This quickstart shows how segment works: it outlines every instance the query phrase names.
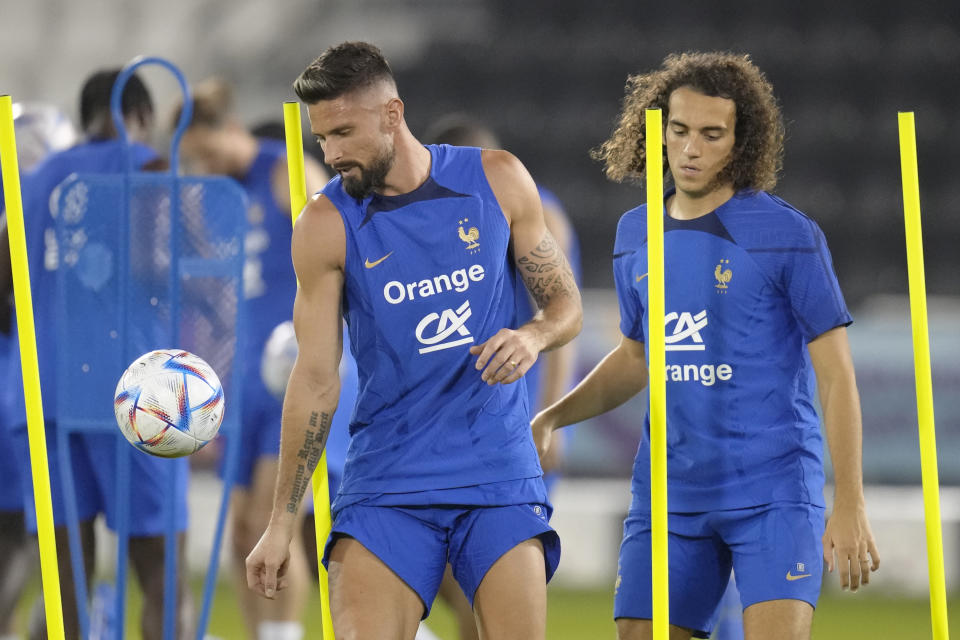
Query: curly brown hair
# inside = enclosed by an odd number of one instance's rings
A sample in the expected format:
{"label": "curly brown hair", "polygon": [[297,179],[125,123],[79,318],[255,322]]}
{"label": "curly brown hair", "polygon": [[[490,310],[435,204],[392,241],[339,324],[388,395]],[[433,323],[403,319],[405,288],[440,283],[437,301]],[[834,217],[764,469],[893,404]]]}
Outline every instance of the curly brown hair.
{"label": "curly brown hair", "polygon": [[[593,158],[604,163],[607,177],[618,182],[643,180],[646,163],[644,109],[660,108],[663,112],[663,123],[668,121],[669,97],[676,88],[689,87],[708,96],[728,98],[734,101],[736,108],[735,142],[731,160],[718,177],[719,181],[732,183],[735,189],[773,190],[782,166],[784,130],[782,116],[770,83],[748,56],[721,52],[688,52],[668,55],[660,69],[628,78],[625,97],[618,124],[609,139],[590,153]],[[668,170],[667,158],[664,152],[664,169]]]}

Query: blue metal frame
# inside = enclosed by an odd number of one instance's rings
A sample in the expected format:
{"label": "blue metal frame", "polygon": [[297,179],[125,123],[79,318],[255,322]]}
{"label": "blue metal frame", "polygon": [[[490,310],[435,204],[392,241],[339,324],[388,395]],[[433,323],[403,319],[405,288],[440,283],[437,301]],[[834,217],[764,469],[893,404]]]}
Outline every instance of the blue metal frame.
{"label": "blue metal frame", "polygon": [[[216,581],[230,495],[239,457],[239,438],[240,390],[244,333],[242,269],[242,249],[235,269],[225,274],[223,265],[210,265],[201,260],[180,260],[181,223],[180,204],[179,142],[192,117],[192,100],[189,87],[182,73],[170,62],[161,58],[140,56],[134,59],[123,68],[113,87],[111,97],[111,116],[118,135],[124,146],[126,171],[122,175],[122,205],[117,232],[117,305],[120,315],[117,338],[121,341],[121,362],[116,363],[120,371],[140,353],[131,353],[129,296],[130,286],[130,206],[133,177],[137,169],[122,112],[122,95],[124,86],[139,67],[152,64],[164,67],[176,77],[183,92],[184,104],[178,124],[171,141],[169,172],[152,174],[158,181],[169,180],[171,199],[170,286],[173,347],[179,344],[180,287],[183,276],[212,276],[235,275],[238,306],[236,322],[237,344],[231,375],[231,388],[237,391],[221,428],[222,432],[238,432],[227,441],[223,491],[211,556],[204,585],[202,611],[197,627],[197,639],[202,640],[208,624]],[[122,640],[125,628],[127,565],[130,531],[130,455],[139,455],[121,438],[117,438],[116,455],[118,476],[116,500],[118,508],[117,539],[118,537],[114,613],[114,636]],[[77,603],[87,603],[88,599],[75,491],[72,487],[73,470],[70,458],[69,437],[72,432],[100,428],[99,420],[96,425],[74,420],[64,420],[57,430],[61,483],[64,490],[69,543]],[[178,495],[178,476],[171,466],[169,482],[172,490],[164,504],[164,516],[166,525],[165,546],[163,638],[167,640],[175,638],[177,614],[177,562],[179,555],[174,496]],[[65,305],[57,305],[58,339],[66,340],[69,321]],[[86,605],[77,606],[82,637],[89,637],[90,618]],[[61,268],[58,273],[58,286],[64,286],[65,272]],[[225,178],[190,178],[197,181],[229,180]],[[245,200],[245,195],[237,184],[238,198]]]}

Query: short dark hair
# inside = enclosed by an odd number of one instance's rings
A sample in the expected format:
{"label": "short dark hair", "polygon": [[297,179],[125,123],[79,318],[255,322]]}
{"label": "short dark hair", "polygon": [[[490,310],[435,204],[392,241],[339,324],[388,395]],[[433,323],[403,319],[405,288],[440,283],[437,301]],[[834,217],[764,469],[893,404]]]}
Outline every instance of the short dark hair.
{"label": "short dark hair", "polygon": [[312,104],[325,100],[331,100],[357,89],[365,88],[383,80],[395,81],[392,70],[378,47],[365,42],[346,42],[327,49],[300,74],[293,84],[294,91],[305,104]]}
{"label": "short dark hair", "polygon": [[[98,71],[89,76],[84,83],[81,92],[79,109],[81,126],[83,130],[87,130],[99,116],[110,113],[110,99],[114,84],[122,69],[107,69]],[[138,113],[152,116],[153,110],[153,105],[150,94],[146,86],[137,75],[133,74],[126,83],[122,95],[121,104],[122,114],[126,117]]]}
{"label": "short dark hair", "polygon": [[630,76],[626,86],[626,94],[618,124],[611,137],[592,153],[593,158],[604,163],[606,176],[615,181],[642,180],[646,168],[644,115],[647,108],[660,108],[663,112],[663,122],[668,121],[669,99],[673,91],[681,87],[689,87],[707,96],[727,98],[734,102],[736,108],[735,141],[732,159],[721,173],[721,179],[729,180],[735,189],[773,190],[782,165],[784,130],[782,116],[769,81],[747,55],[719,52],[687,52],[667,56],[660,69],[640,75]]}

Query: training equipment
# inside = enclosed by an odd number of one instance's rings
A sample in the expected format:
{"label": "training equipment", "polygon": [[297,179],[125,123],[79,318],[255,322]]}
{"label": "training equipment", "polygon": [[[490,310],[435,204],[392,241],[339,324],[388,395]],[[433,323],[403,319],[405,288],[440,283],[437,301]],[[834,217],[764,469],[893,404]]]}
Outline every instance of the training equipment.
{"label": "training equipment", "polygon": [[[650,423],[652,554],[653,637],[657,640],[667,640],[669,633],[669,584],[667,497],[665,333],[651,321],[648,340],[650,377],[649,382]],[[650,318],[665,318],[664,285],[663,208],[662,127],[662,115],[660,109],[646,109],[645,116],[647,206],[649,296],[648,305]]]}
{"label": "training equipment", "polygon": [[3,94],[0,98],[0,172],[5,189],[4,200],[9,238],[11,269],[17,313],[17,327],[20,342],[21,362],[30,447],[30,462],[36,502],[44,608],[48,635],[52,640],[64,640],[64,630],[61,595],[57,560],[50,481],[44,433],[44,420],[41,397],[31,288],[21,196],[14,121],[11,97]]}
{"label": "training equipment", "polygon": [[[319,586],[321,598],[321,629],[323,638],[334,638],[329,596],[329,586],[326,568],[322,562],[324,544],[332,529],[332,515],[330,510],[327,454],[324,450],[312,477],[313,498],[315,509],[315,529],[317,548]],[[294,226],[300,213],[307,203],[302,131],[299,102],[285,102],[283,108],[288,167],[288,176],[291,210],[291,219]]]}
{"label": "training equipment", "polygon": [[932,629],[934,640],[949,639],[941,515],[931,368],[920,208],[916,132],[913,112],[900,112],[898,116],[902,185],[904,208],[908,274],[918,416],[919,439],[921,458],[921,476],[923,488]]}
{"label": "training equipment", "polygon": [[275,397],[282,400],[298,351],[298,347],[292,321],[286,321],[276,326],[272,331],[264,347],[260,365],[260,374],[266,388]]}
{"label": "training equipment", "polygon": [[[246,229],[247,200],[242,188],[233,179],[217,176],[180,176],[178,143],[191,117],[192,104],[186,80],[175,66],[161,58],[136,58],[117,77],[111,95],[111,115],[119,140],[102,142],[116,146],[118,156],[107,171],[76,172],[60,184],[51,203],[57,250],[57,270],[47,277],[55,291],[45,307],[55,316],[56,360],[51,382],[70,393],[55,393],[55,416],[63,487],[70,482],[67,438],[73,433],[108,433],[116,437],[114,446],[103,451],[105,464],[113,459],[115,483],[112,499],[117,508],[114,621],[118,640],[126,629],[127,555],[132,524],[129,506],[137,497],[137,478],[131,471],[131,460],[140,455],[120,435],[110,400],[121,374],[139,354],[171,345],[201,356],[217,373],[231,402],[219,431],[225,435],[237,433],[243,398],[237,390],[246,364],[243,285],[244,241]],[[183,111],[170,143],[169,171],[138,171],[145,161],[142,147],[130,141],[125,128],[122,107],[123,87],[141,65],[161,65],[175,76],[183,93]],[[158,461],[169,469],[164,480],[164,586],[162,638],[174,640],[176,624],[179,501],[183,496],[185,458]],[[225,444],[224,483],[197,629],[201,638],[209,619],[230,492],[237,467],[240,437],[229,437]],[[77,602],[89,602],[84,575],[76,501],[65,491],[66,517]],[[78,617],[81,637],[90,638],[88,609],[81,606]]]}
{"label": "training equipment", "polygon": [[194,453],[215,437],[222,421],[224,409],[224,394],[219,378],[211,367],[201,358],[189,352],[180,350],[156,350],[142,355],[129,366],[120,379],[115,392],[114,409],[120,430],[130,443],[142,451],[161,457],[180,457]]}

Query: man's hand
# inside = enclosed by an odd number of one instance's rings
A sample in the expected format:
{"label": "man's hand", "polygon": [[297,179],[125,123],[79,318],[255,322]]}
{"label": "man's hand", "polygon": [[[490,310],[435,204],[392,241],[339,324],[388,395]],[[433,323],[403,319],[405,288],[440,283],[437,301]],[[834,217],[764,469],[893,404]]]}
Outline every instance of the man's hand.
{"label": "man's hand", "polygon": [[849,588],[851,592],[856,592],[861,584],[865,585],[869,583],[870,572],[879,569],[880,559],[863,504],[851,508],[835,504],[833,512],[827,522],[822,541],[824,558],[831,573],[836,565],[839,570],[839,576],[843,590]]}
{"label": "man's hand", "polygon": [[523,329],[513,330],[504,328],[483,343],[470,347],[470,353],[478,356],[475,369],[484,371],[480,378],[489,385],[513,383],[521,378],[535,363],[540,351],[540,346],[529,331]]}
{"label": "man's hand", "polygon": [[289,551],[291,536],[268,526],[263,535],[246,560],[246,571],[248,587],[258,594],[269,599],[275,598],[277,592],[287,588],[289,581],[286,576],[289,567],[290,555]]}

